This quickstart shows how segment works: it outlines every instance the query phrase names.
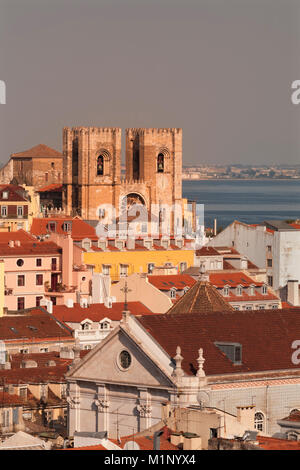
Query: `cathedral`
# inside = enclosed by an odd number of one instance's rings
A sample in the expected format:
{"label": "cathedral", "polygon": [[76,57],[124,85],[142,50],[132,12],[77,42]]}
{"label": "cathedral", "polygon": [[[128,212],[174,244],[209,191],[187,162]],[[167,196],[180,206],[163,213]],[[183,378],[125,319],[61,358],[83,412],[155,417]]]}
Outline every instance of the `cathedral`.
{"label": "cathedral", "polygon": [[149,214],[154,211],[158,217],[161,206],[180,206],[184,211],[182,196],[182,129],[176,128],[134,128],[126,129],[125,153],[126,157],[126,166],[125,177],[121,176],[121,143],[122,133],[120,128],[92,127],[76,127],[71,129],[66,127],[63,131],[63,212],[68,215],[77,215],[87,220],[97,220],[103,216],[103,207],[110,206],[116,208],[116,217],[120,216],[124,207],[134,203],[144,206]]}

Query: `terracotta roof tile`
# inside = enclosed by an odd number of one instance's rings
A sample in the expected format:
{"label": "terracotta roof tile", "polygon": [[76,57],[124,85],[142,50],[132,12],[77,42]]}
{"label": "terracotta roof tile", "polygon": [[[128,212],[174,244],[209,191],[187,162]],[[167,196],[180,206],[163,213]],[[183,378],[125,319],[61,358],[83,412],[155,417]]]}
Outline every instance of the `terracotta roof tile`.
{"label": "terracotta roof tile", "polygon": [[52,232],[49,227],[50,222],[55,223],[55,233],[66,234],[66,230],[63,230],[63,226],[64,222],[71,222],[71,235],[73,239],[79,241],[88,238],[92,240],[98,240],[96,233],[95,228],[90,225],[82,220],[78,218],[66,217],[60,217],[54,218],[35,218],[33,219],[30,231],[34,236],[45,235]]}
{"label": "terracotta roof tile", "polygon": [[172,287],[178,290],[182,290],[186,287],[190,287],[194,285],[196,281],[190,276],[186,274],[177,274],[173,275],[148,275],[148,282],[150,283],[160,290],[164,290],[169,291]]}
{"label": "terracotta roof tile", "polygon": [[212,286],[209,282],[197,281],[167,312],[167,314],[180,314],[184,313],[187,314],[201,312],[199,313],[218,311],[232,311],[233,309],[230,305],[223,297],[216,288]]}
{"label": "terracotta roof tile", "polygon": [[[199,347],[203,348],[203,355],[205,359],[204,370],[207,375],[248,372],[290,370],[299,369],[299,365],[293,364],[291,344],[300,337],[300,308],[295,307],[291,309],[244,311],[193,313],[187,314],[151,315],[141,317],[137,319],[171,357],[174,357],[177,346],[181,346],[181,354],[184,358],[182,365],[186,373],[194,375],[197,370],[197,360]],[[214,342],[239,343],[242,347],[242,364],[235,364],[216,346]],[[179,300],[174,308],[181,302]]]}
{"label": "terracotta roof tile", "polygon": [[0,256],[21,256],[52,255],[56,255],[61,254],[62,251],[60,247],[53,242],[45,242],[47,241],[42,242],[37,240],[33,241],[25,240],[27,241],[21,241],[20,246],[15,245],[12,247],[7,243],[2,243],[0,234]]}
{"label": "terracotta roof tile", "polygon": [[[73,308],[71,308],[64,305],[59,305],[53,306],[53,316],[61,321],[68,322],[79,322],[79,323],[87,318],[94,322],[99,322],[105,317],[110,319],[113,321],[120,321],[122,318],[122,313],[124,309],[124,302],[113,302],[111,308],[106,307],[104,304],[92,304],[86,308],[81,307],[80,304],[75,303]],[[128,309],[132,315],[153,315],[153,312],[140,302],[128,302]]]}
{"label": "terracotta roof tile", "polygon": [[21,152],[15,153],[14,153],[10,156],[14,157],[53,157],[62,157],[62,153],[58,152],[58,151],[43,144],[39,144],[27,150]]}

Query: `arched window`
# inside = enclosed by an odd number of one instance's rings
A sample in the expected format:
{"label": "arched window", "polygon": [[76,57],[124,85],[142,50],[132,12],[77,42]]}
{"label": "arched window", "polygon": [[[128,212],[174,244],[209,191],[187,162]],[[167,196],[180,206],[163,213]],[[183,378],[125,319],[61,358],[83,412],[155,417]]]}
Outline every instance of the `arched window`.
{"label": "arched window", "polygon": [[161,153],[160,153],[157,158],[157,172],[164,172],[164,155]]}
{"label": "arched window", "polygon": [[103,155],[100,155],[97,160],[97,176],[102,176],[104,173],[104,159]]}
{"label": "arched window", "polygon": [[258,430],[259,431],[264,431],[264,425],[265,419],[263,413],[259,412],[256,412],[254,418],[254,428]]}

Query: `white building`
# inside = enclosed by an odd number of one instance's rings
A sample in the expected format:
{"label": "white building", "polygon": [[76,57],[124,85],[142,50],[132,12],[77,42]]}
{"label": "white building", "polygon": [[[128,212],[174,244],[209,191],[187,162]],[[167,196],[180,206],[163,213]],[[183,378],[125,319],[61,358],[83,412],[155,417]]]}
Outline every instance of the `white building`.
{"label": "white building", "polygon": [[293,280],[300,281],[300,231],[297,227],[282,221],[267,221],[260,225],[249,225],[235,221],[227,227],[209,242],[209,246],[232,246],[240,253],[244,255],[259,267],[267,269],[267,279],[268,283],[274,290],[279,292],[284,301],[286,298],[286,287],[289,280]]}

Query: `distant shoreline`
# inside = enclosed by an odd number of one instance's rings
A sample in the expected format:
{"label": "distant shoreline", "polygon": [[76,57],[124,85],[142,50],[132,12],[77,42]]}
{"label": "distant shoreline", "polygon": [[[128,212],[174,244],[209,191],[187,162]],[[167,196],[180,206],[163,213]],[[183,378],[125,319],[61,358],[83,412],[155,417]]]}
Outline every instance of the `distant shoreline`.
{"label": "distant shoreline", "polygon": [[300,177],[298,178],[182,178],[182,181],[300,181]]}

